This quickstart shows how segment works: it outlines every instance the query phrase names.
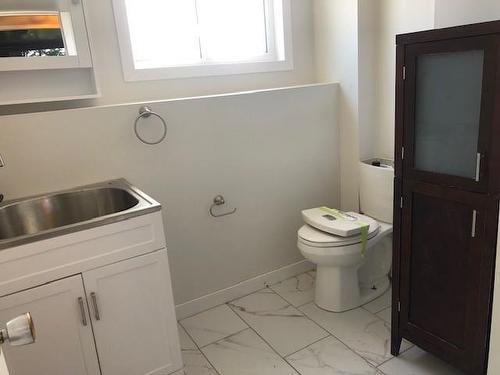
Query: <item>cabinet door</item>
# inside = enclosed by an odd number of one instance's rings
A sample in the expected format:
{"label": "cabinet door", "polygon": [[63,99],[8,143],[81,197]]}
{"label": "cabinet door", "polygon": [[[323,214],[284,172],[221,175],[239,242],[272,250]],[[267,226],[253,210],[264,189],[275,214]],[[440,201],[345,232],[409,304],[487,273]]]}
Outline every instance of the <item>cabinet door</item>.
{"label": "cabinet door", "polygon": [[83,274],[87,297],[90,305],[92,322],[103,375],[143,375],[168,374],[182,368],[170,278],[166,251],[159,251],[91,271]]}
{"label": "cabinet door", "polygon": [[39,374],[62,375],[96,375],[100,373],[82,280],[82,276],[78,275],[11,295],[0,298],[0,326],[4,326],[7,321],[23,313],[30,312],[35,326],[36,340],[34,344],[19,347],[3,346],[4,355],[10,375],[28,375]]}
{"label": "cabinet door", "polygon": [[491,221],[492,214],[497,208],[497,203],[486,196],[428,184],[405,182],[404,191],[404,204],[402,220],[399,299],[400,303],[399,327],[401,336],[472,374],[483,374],[488,338],[488,323],[490,315],[490,299],[495,243],[494,237],[486,233],[487,224],[494,235],[496,220]]}
{"label": "cabinet door", "polygon": [[496,35],[483,36],[414,44],[406,47],[404,61],[405,67],[404,96],[404,136],[402,155],[403,159],[403,176],[427,182],[462,188],[471,191],[486,191],[488,187],[489,142],[491,137],[495,99],[498,39]]}

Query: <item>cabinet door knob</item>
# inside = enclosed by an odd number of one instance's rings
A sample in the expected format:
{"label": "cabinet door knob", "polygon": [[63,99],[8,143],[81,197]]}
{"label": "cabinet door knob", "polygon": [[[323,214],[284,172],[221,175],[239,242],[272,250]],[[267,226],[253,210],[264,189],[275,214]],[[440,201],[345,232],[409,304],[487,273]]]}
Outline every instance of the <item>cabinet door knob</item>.
{"label": "cabinet door knob", "polygon": [[83,299],[84,298],[80,297],[78,298],[78,302],[80,310],[81,315],[81,319],[83,326],[87,326],[87,320],[85,312],[84,303]]}
{"label": "cabinet door knob", "polygon": [[91,292],[91,298],[94,310],[94,316],[97,321],[101,320],[100,319],[100,315],[98,307],[96,294],[95,292]]}

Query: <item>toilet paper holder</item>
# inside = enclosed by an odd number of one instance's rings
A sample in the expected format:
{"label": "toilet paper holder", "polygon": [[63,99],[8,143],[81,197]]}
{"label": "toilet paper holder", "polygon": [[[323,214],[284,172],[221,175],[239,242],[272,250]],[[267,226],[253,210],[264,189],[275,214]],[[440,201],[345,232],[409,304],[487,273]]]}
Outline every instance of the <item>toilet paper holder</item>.
{"label": "toilet paper holder", "polygon": [[226,204],[225,199],[222,195],[218,195],[213,199],[213,203],[211,206],[209,210],[209,212],[211,216],[216,218],[231,215],[235,213],[236,212],[236,208],[235,208],[231,211],[221,214],[214,214],[213,209],[217,207]]}

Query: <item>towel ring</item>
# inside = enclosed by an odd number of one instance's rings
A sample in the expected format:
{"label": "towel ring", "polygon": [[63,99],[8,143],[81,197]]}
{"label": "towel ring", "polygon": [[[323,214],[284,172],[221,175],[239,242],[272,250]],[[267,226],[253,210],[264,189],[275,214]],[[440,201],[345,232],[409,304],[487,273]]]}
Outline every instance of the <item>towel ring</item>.
{"label": "towel ring", "polygon": [[[150,145],[156,145],[162,142],[166,138],[167,132],[167,126],[166,122],[158,113],[154,112],[149,106],[144,106],[139,109],[139,116],[135,119],[134,129],[136,136],[139,140],[145,144]],[[143,118],[149,118],[150,116],[154,116],[158,118],[162,122],[163,128],[163,133],[161,137],[158,141],[151,142],[144,139],[139,135],[138,128],[139,120]]]}

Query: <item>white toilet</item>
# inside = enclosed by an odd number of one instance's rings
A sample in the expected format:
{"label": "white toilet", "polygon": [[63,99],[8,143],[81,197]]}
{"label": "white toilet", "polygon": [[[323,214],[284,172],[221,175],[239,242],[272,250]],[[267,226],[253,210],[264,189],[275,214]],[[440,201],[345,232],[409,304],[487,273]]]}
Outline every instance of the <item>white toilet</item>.
{"label": "white toilet", "polygon": [[360,208],[363,214],[348,212],[348,217],[354,222],[370,225],[364,238],[360,233],[350,236],[340,236],[325,232],[326,227],[321,224],[321,220],[313,221],[309,220],[303,215],[308,223],[298,230],[298,247],[304,257],[313,263],[317,265],[315,297],[315,303],[321,308],[329,311],[340,312],[358,307],[376,298],[385,292],[390,286],[389,273],[391,268],[392,252],[392,233],[393,187],[394,170],[391,161],[382,161],[380,166],[372,165],[373,159],[360,163]]}

